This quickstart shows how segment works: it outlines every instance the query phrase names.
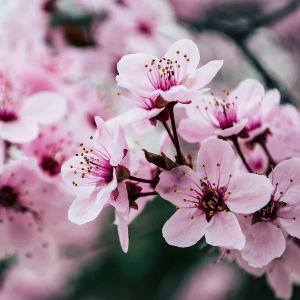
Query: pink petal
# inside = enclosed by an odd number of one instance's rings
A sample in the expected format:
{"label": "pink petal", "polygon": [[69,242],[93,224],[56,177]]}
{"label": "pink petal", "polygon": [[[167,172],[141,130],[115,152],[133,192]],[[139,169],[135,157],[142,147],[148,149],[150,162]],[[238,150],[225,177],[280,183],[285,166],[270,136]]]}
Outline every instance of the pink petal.
{"label": "pink petal", "polygon": [[205,139],[213,134],[215,130],[215,128],[211,126],[206,122],[202,120],[184,119],[180,122],[179,126],[178,131],[183,138],[190,143],[199,143],[203,141]]}
{"label": "pink petal", "polygon": [[[200,60],[200,56],[199,51],[197,45],[192,41],[187,39],[183,39],[173,43],[164,56],[164,58],[169,59],[173,61],[178,60],[183,67],[185,63],[183,60],[186,59],[182,56],[187,55],[187,58],[189,58],[189,62],[187,62],[187,66],[186,73],[189,74],[193,72],[196,68],[198,65]],[[176,51],[180,51],[179,55]]]}
{"label": "pink petal", "polygon": [[58,255],[57,251],[56,244],[50,234],[46,232],[40,232],[36,231],[35,236],[32,242],[25,247],[24,247],[19,251],[19,255],[18,257],[20,262],[23,266],[40,275],[45,275],[49,269],[53,266]]}
{"label": "pink petal", "polygon": [[250,266],[255,267],[261,267],[266,265],[272,261],[272,260],[281,256],[285,249],[285,239],[283,235],[282,230],[278,228],[274,225],[266,221],[263,221],[251,226],[247,231],[245,235],[246,237],[246,243],[244,248],[242,251],[242,257],[248,262]]}
{"label": "pink petal", "polygon": [[300,275],[300,249],[292,240],[288,240],[286,243],[286,247],[285,251],[282,256],[283,259],[286,264],[291,271],[293,276],[293,278],[297,278],[299,281]]}
{"label": "pink petal", "polygon": [[39,92],[25,99],[24,103],[20,111],[20,115],[28,117],[33,121],[45,125],[53,123],[59,120],[66,114],[67,108],[67,102],[63,96],[55,92]]}
{"label": "pink petal", "polygon": [[108,201],[111,205],[115,207],[116,210],[122,213],[127,213],[128,215],[129,208],[129,204],[128,193],[126,187],[125,181],[122,181],[118,183],[117,187],[119,194],[117,199],[115,201],[114,197],[110,197],[109,201]]}
{"label": "pink petal", "polygon": [[276,89],[272,89],[266,93],[264,98],[262,102],[262,117],[264,122],[266,122],[271,123],[276,116],[279,110],[279,108],[281,96],[278,90]]}
{"label": "pink petal", "polygon": [[235,135],[241,132],[244,128],[248,122],[248,119],[244,118],[246,119],[242,119],[237,123],[235,124],[231,127],[224,129],[220,129],[215,131],[215,134],[218,135],[225,137],[229,137],[230,136]]}
{"label": "pink petal", "polygon": [[80,225],[94,220],[100,213],[104,206],[108,201],[110,197],[112,191],[116,188],[117,184],[116,178],[105,187],[98,189],[100,188],[93,189],[93,186],[88,192],[88,190],[79,194],[72,204],[69,209],[68,216],[69,220],[74,223]]}
{"label": "pink petal", "polygon": [[196,98],[200,97],[203,92],[204,91],[198,90],[192,90],[183,85],[177,85],[179,86],[174,86],[170,88],[171,89],[165,91],[159,90],[159,94],[167,101],[171,101],[170,102],[174,101],[185,102],[191,100],[198,99]]}
{"label": "pink petal", "polygon": [[223,60],[218,61],[218,60],[214,61],[210,61],[205,65],[200,68],[195,70],[196,71],[191,74],[190,74],[187,81],[184,85],[191,89],[199,89],[211,82],[211,81],[216,75],[222,66],[223,64]]}
{"label": "pink petal", "polygon": [[231,250],[230,252],[230,256],[233,256],[236,260],[237,264],[248,273],[257,277],[261,277],[265,272],[266,271],[266,267],[259,268],[255,268],[248,265],[247,261],[242,258],[241,253],[240,251],[236,250]]}
{"label": "pink petal", "polygon": [[239,119],[244,118],[250,118],[254,116],[259,110],[264,96],[264,88],[261,83],[256,80],[252,79],[248,79],[241,81],[237,88],[230,93],[232,97],[238,97],[237,101],[238,105],[237,104],[238,110],[238,115]]}
{"label": "pink petal", "polygon": [[36,138],[38,134],[39,130],[39,128],[35,122],[28,118],[20,118],[15,121],[2,123],[1,132],[0,134],[2,139],[9,141],[13,143],[22,143],[29,142]]}
{"label": "pink petal", "polygon": [[[208,223],[207,222],[204,214],[199,215],[199,209],[179,209],[165,224],[162,231],[164,237],[167,243],[170,245],[181,247],[187,247],[191,246],[195,244],[203,237],[205,229]],[[195,218],[191,219],[192,215]]]}
{"label": "pink petal", "polygon": [[115,117],[107,121],[107,125],[111,126],[115,123],[119,123],[122,127],[125,127],[135,122],[137,122],[144,119],[148,120],[154,117],[162,111],[162,109],[155,109],[147,110],[140,108],[135,108],[131,110]]}
{"label": "pink petal", "polygon": [[[227,184],[230,174],[234,175],[235,169],[234,163],[235,159],[234,151],[228,142],[218,139],[212,138],[203,143],[198,154],[197,165],[197,173],[202,180],[207,174],[209,182],[217,184],[220,178],[220,187],[224,186]],[[221,164],[218,168],[217,164]],[[205,165],[205,168],[202,166]]]}
{"label": "pink petal", "polygon": [[160,196],[165,199],[177,206],[185,206],[194,205],[183,201],[184,198],[187,198],[186,194],[191,194],[190,188],[192,187],[195,189],[196,186],[194,182],[199,183],[200,185],[199,179],[196,173],[190,168],[186,166],[181,166],[168,171],[163,171],[160,175],[160,179],[158,184],[155,189]]}
{"label": "pink petal", "polygon": [[127,149],[128,151],[128,147],[126,142],[124,133],[123,129],[120,125],[116,123],[113,128],[112,131],[112,136],[113,140],[109,147],[108,146],[108,150],[111,156],[110,160],[110,164],[113,166],[118,166],[124,156],[124,150]]}
{"label": "pink petal", "polygon": [[[286,160],[282,162],[277,165],[269,176],[269,179],[273,181],[273,185],[278,184],[276,195],[275,199],[279,197],[281,191],[286,192],[282,198],[282,202],[283,201],[290,204],[299,204],[300,184],[300,171],[299,173],[300,165],[300,158],[294,158],[292,159]],[[294,180],[291,184],[290,179]]]}
{"label": "pink petal", "polygon": [[127,253],[129,244],[128,222],[128,214],[126,214],[116,211],[117,217],[117,221],[118,233],[120,242],[122,249],[125,253]]}
{"label": "pink petal", "polygon": [[97,116],[95,116],[95,121],[97,128],[94,138],[98,140],[99,139],[102,145],[108,145],[112,142],[112,138],[110,128],[107,124],[101,117]]}
{"label": "pink petal", "polygon": [[34,237],[35,231],[37,231],[35,221],[30,213],[10,213],[8,218],[7,219],[8,224],[7,225],[7,235],[10,237],[11,241],[11,245],[15,248],[13,249],[18,249],[22,248],[31,243]]}
{"label": "pink petal", "polygon": [[[300,238],[300,202],[298,205],[294,205],[281,208],[277,214],[279,223],[281,224],[282,228],[286,231],[292,236],[297,237],[295,238]],[[295,217],[295,219],[292,218]]]}
{"label": "pink petal", "polygon": [[245,174],[245,175],[232,179],[229,184],[228,189],[231,193],[227,198],[226,203],[232,212],[247,214],[253,213],[265,206],[270,200],[271,195],[273,187],[269,179],[262,175],[250,174]]}
{"label": "pink petal", "polygon": [[142,78],[144,78],[148,79],[147,76],[147,72],[149,68],[150,67],[146,68],[145,65],[146,65],[150,66],[153,59],[157,62],[159,59],[153,55],[141,53],[136,53],[138,54],[130,54],[123,56],[117,65],[117,69],[120,76],[129,75],[137,76]]}
{"label": "pink petal", "polygon": [[205,230],[205,234],[206,242],[211,245],[216,246],[223,247],[229,249],[236,249],[240,250],[244,247],[245,243],[245,238],[243,234],[237,219],[233,213],[229,212],[217,212],[213,217],[209,223]]}
{"label": "pink petal", "polygon": [[277,298],[284,299],[290,299],[292,295],[292,281],[290,273],[288,269],[283,263],[278,260],[276,260],[270,271],[267,272],[267,278],[268,282],[273,289],[275,293]]}

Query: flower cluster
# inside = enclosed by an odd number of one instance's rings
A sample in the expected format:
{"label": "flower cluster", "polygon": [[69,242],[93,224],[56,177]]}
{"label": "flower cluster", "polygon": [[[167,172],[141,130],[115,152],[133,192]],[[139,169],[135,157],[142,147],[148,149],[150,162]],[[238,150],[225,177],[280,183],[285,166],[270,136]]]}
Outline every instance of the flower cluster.
{"label": "flower cluster", "polygon": [[[5,274],[3,293],[0,299],[45,299],[50,296],[41,289],[42,284],[51,286],[51,294],[63,289],[67,281],[81,265],[91,260],[95,255],[94,247],[108,211],[113,211],[121,247],[125,253],[131,250],[129,226],[143,211],[149,201],[170,202],[174,207],[174,212],[162,227],[162,236],[169,245],[183,248],[192,246],[204,239],[207,246],[220,251],[220,260],[235,261],[246,272],[258,277],[264,274],[278,298],[291,299],[292,286],[300,281],[300,113],[295,106],[280,103],[281,93],[276,89],[266,90],[257,79],[245,78],[233,89],[215,84],[214,79],[223,66],[223,60],[218,59],[202,64],[199,51],[192,34],[176,23],[175,14],[167,1],[128,0],[124,1],[74,1],[80,12],[97,12],[105,10],[105,18],[87,29],[68,22],[52,27],[51,20],[59,15],[61,1],[47,1],[33,0],[30,9],[24,1],[15,1],[14,5],[3,4],[5,13],[0,16],[1,45],[0,50],[0,209],[1,258],[14,264]],[[24,282],[24,298],[20,298],[15,285]],[[35,282],[35,289],[26,288]]]}

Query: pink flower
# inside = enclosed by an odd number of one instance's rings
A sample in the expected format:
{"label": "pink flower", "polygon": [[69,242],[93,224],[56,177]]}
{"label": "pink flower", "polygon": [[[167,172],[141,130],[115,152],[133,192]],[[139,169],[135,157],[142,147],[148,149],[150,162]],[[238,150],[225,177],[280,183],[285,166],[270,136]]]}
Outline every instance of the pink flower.
{"label": "pink flower", "polygon": [[254,174],[248,174],[237,177],[234,176],[235,167],[234,163],[235,157],[233,150],[228,142],[216,139],[208,139],[202,146],[199,152],[197,162],[197,174],[187,166],[176,167],[170,171],[166,171],[161,174],[159,183],[155,190],[164,198],[168,200],[180,209],[168,220],[163,229],[163,235],[169,244],[181,247],[187,247],[193,245],[205,235],[207,243],[216,246],[225,247],[231,249],[243,249],[245,242],[245,238],[242,232],[238,221],[234,213],[239,213],[254,212],[268,203],[272,189],[272,186],[266,177]]}
{"label": "pink flower", "polygon": [[238,134],[242,131],[248,122],[248,118],[253,118],[259,111],[264,95],[264,88],[258,81],[251,79],[246,79],[239,84],[237,88],[230,93],[224,90],[224,98],[220,98],[207,94],[200,97],[202,98],[194,102],[186,108],[189,118],[181,121],[178,130],[182,137],[191,143],[200,142],[212,135],[217,135],[227,137]]}
{"label": "pink flower", "polygon": [[179,40],[170,47],[163,59],[159,59],[153,55],[141,53],[127,55],[122,58],[117,65],[119,74],[117,77],[118,85],[129,90],[136,94],[140,100],[138,106],[146,110],[150,110],[155,108],[155,102],[158,96],[160,96],[167,101],[175,101],[186,102],[192,100],[197,96],[202,93],[201,89],[211,81],[222,66],[223,61],[213,61],[198,69],[195,68],[199,65],[200,56],[197,46],[190,40]]}
{"label": "pink flower", "polygon": [[285,232],[297,238],[300,238],[300,202],[299,198],[300,188],[300,176],[299,172],[300,164],[300,159],[294,158],[278,164],[269,176],[273,186],[273,190],[268,204],[253,215],[252,224],[245,233],[246,239],[246,243],[241,256],[247,261],[250,266],[259,267],[266,265],[274,259],[281,256],[284,251],[286,246],[285,237]]}
{"label": "pink flower", "polygon": [[124,213],[128,211],[129,207],[129,203],[126,188],[124,188],[125,183],[117,181],[116,169],[118,165],[128,165],[128,156],[123,157],[127,152],[127,146],[122,128],[117,124],[113,127],[108,127],[100,117],[94,117],[98,128],[96,134],[93,140],[94,147],[83,146],[82,153],[78,154],[64,163],[62,167],[62,176],[64,180],[68,185],[73,186],[78,190],[78,195],[69,209],[69,220],[80,225],[94,220],[105,206],[114,206],[116,210]]}
{"label": "pink flower", "polygon": [[47,271],[56,258],[56,245],[50,230],[54,227],[55,223],[60,222],[57,212],[59,212],[63,196],[53,184],[43,181],[40,176],[38,168],[33,160],[21,160],[17,162],[12,162],[5,165],[0,178],[0,224],[1,246],[0,252],[2,257],[16,253],[19,263],[37,273],[43,273]]}
{"label": "pink flower", "polygon": [[2,74],[0,78],[0,92],[1,96],[0,103],[0,138],[15,143],[23,143],[34,139],[38,135],[39,129],[39,125],[45,125],[50,124],[62,118],[66,112],[66,101],[62,96],[54,92],[40,92],[28,97],[24,96],[22,92],[14,84],[6,75]]}
{"label": "pink flower", "polygon": [[50,126],[42,126],[39,134],[37,138],[31,142],[24,144],[22,148],[25,154],[29,157],[35,158],[45,180],[56,184],[59,189],[67,193],[74,193],[73,189],[66,185],[61,176],[61,167],[65,161],[74,156],[76,152],[80,151],[79,142],[77,139],[77,130],[73,128],[76,132],[76,136],[67,122],[60,122]]}

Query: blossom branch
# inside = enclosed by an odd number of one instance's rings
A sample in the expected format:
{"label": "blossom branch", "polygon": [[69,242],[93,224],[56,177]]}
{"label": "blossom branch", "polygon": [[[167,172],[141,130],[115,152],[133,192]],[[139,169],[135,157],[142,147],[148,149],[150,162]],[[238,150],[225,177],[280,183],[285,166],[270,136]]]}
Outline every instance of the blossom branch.
{"label": "blossom branch", "polygon": [[160,181],[156,180],[144,179],[133,176],[130,176],[128,179],[135,181],[136,181],[144,183],[156,184]]}
{"label": "blossom branch", "polygon": [[170,115],[170,117],[172,128],[174,140],[174,145],[176,149],[177,155],[177,162],[178,164],[183,165],[185,160],[183,156],[181,151],[178,137],[175,120],[174,111],[174,106],[176,105],[176,101],[175,103],[170,103],[168,107]]}

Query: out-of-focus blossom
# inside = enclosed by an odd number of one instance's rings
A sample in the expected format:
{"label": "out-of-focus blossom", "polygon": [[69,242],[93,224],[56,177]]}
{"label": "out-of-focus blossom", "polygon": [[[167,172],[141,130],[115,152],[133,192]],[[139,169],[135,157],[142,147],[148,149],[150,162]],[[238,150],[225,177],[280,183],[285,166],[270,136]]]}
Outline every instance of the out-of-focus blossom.
{"label": "out-of-focus blossom", "polygon": [[263,176],[252,174],[247,174],[239,177],[235,177],[234,153],[231,147],[227,142],[215,139],[210,139],[204,143],[200,149],[197,161],[197,174],[188,167],[183,166],[164,172],[160,175],[160,181],[156,188],[156,190],[161,196],[177,206],[178,210],[163,227],[163,234],[166,240],[169,244],[181,247],[187,247],[193,245],[205,235],[207,243],[212,245],[242,250],[245,244],[245,238],[242,232],[238,221],[233,212],[238,213],[248,213],[253,212],[267,204],[270,198],[272,187],[268,179]]}
{"label": "out-of-focus blossom", "polygon": [[17,84],[10,78],[6,74],[2,73],[0,79],[1,90],[0,107],[0,135],[2,139],[15,143],[23,143],[34,139],[38,135],[39,129],[39,125],[45,125],[50,124],[59,120],[66,114],[66,102],[63,96],[54,92],[43,92],[37,93],[28,97],[23,91],[21,86]]}
{"label": "out-of-focus blossom", "polygon": [[50,231],[60,220],[57,214],[64,203],[64,197],[53,184],[42,180],[38,168],[33,160],[25,159],[17,162],[12,162],[5,165],[0,178],[0,190],[1,222],[0,226],[1,234],[1,256],[4,257],[16,253],[20,263],[30,269],[38,273],[42,273],[47,271],[55,261],[57,252],[56,245]]}
{"label": "out-of-focus blossom", "polygon": [[242,280],[238,278],[240,278],[237,270],[229,264],[225,262],[223,263],[215,264],[211,261],[207,262],[199,265],[195,271],[194,271],[184,283],[182,288],[179,293],[175,298],[177,300],[197,300],[201,299],[210,300],[225,300],[230,296],[234,297],[237,293],[242,284]]}

